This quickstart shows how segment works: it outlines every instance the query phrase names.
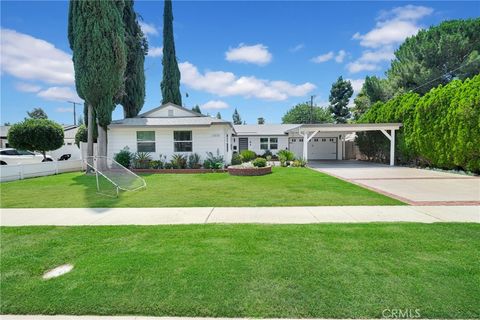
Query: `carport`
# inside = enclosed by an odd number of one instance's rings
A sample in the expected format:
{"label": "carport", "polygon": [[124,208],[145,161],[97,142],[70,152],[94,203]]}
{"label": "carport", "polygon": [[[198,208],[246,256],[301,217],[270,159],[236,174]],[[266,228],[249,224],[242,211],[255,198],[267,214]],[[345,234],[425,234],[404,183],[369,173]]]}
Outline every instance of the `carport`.
{"label": "carport", "polygon": [[319,133],[340,133],[344,136],[352,133],[370,131],[381,131],[390,141],[390,165],[393,166],[395,157],[395,131],[401,127],[402,123],[367,123],[365,124],[304,124],[290,131],[297,131],[303,138],[303,159],[308,162],[308,142]]}

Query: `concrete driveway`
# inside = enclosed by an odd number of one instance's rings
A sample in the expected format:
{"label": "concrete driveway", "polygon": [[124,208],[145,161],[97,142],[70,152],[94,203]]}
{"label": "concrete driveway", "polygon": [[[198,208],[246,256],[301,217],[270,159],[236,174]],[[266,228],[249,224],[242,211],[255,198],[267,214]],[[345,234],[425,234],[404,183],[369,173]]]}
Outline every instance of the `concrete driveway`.
{"label": "concrete driveway", "polygon": [[413,205],[480,205],[480,178],[451,173],[441,172],[431,170],[383,165],[375,163],[360,161],[310,161],[309,166],[314,169],[393,197]]}

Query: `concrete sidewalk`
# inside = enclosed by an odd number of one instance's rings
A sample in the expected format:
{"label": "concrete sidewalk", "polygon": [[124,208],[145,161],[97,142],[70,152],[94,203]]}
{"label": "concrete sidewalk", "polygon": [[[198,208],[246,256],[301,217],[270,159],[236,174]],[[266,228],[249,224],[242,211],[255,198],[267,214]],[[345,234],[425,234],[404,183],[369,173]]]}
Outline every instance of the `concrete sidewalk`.
{"label": "concrete sidewalk", "polygon": [[321,206],[319,207],[235,207],[229,208],[223,207],[215,208],[211,207],[199,208],[103,208],[49,208],[27,209],[1,209],[0,216],[0,225],[7,226],[51,225],[64,226],[89,225],[160,225],[222,223],[251,223],[284,224],[333,223],[397,222],[416,222],[423,223],[446,222],[471,222],[480,223],[480,206]]}

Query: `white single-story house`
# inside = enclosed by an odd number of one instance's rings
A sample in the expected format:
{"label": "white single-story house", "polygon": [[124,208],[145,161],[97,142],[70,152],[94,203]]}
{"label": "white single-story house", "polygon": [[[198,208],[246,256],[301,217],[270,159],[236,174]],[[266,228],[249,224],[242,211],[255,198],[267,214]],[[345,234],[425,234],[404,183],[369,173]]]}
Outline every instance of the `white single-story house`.
{"label": "white single-story house", "polygon": [[398,123],[355,124],[274,124],[252,125],[233,125],[228,121],[203,115],[183,107],[170,103],[161,106],[132,118],[113,121],[108,128],[108,157],[112,157],[126,146],[132,152],[150,152],[153,159],[158,159],[161,155],[171,159],[173,154],[185,154],[198,153],[204,160],[207,152],[223,156],[227,163],[231,160],[233,152],[239,152],[249,149],[260,155],[268,150],[274,154],[283,149],[288,149],[295,153],[298,158],[309,160],[343,160],[345,156],[345,138],[359,131],[382,131],[391,142],[391,165],[393,165],[395,132],[402,125]]}

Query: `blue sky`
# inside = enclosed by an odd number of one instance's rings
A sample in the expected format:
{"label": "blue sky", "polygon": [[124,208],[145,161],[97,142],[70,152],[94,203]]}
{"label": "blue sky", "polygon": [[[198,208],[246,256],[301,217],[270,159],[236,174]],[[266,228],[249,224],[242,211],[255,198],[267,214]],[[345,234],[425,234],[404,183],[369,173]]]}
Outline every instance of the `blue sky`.
{"label": "blue sky", "polygon": [[[219,111],[224,119],[230,119],[235,106],[246,123],[256,123],[257,117],[264,117],[268,123],[279,123],[284,112],[297,103],[309,100],[313,94],[317,105],[327,105],[330,86],[340,75],[351,80],[355,90],[359,89],[366,74],[382,76],[389,65],[393,52],[404,39],[418,30],[451,19],[480,17],[480,2],[325,2],[321,1],[291,2],[174,1],[174,30],[178,60],[182,74],[181,92],[186,106],[200,105],[203,112],[214,115]],[[73,82],[73,70],[66,32],[68,1],[1,1],[1,123],[21,121],[26,115],[26,111],[41,106],[53,120],[66,124],[73,122],[72,107],[65,100],[77,100]],[[143,112],[155,107],[161,102],[160,84],[162,71],[161,58],[163,1],[136,1],[135,8],[142,18],[143,29],[147,34],[151,51],[145,62],[147,94]],[[121,106],[114,111],[114,120],[122,117]],[[79,114],[82,108],[76,107]]]}

